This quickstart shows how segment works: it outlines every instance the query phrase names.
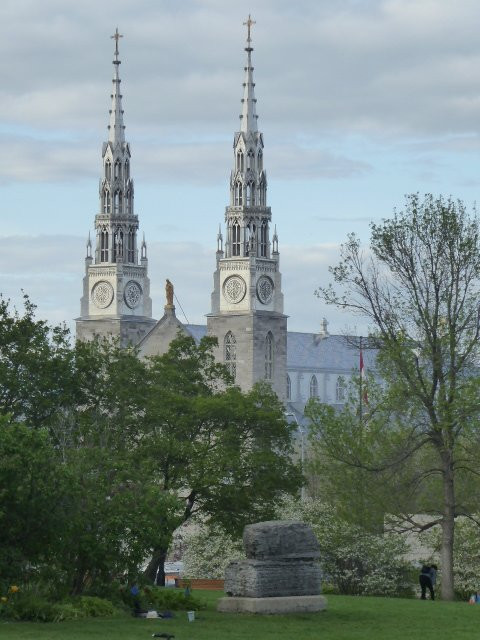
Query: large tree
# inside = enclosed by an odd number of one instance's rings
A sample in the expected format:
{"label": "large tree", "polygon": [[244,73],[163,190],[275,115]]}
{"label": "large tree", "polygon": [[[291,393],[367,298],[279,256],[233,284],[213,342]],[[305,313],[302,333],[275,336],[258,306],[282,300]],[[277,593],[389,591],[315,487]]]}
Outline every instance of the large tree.
{"label": "large tree", "polygon": [[424,461],[428,466],[418,473],[418,480],[438,476],[441,487],[441,503],[438,520],[442,530],[441,562],[442,568],[442,598],[453,599],[453,550],[455,517],[472,509],[456,489],[459,478],[466,475],[475,478],[478,471],[476,456],[480,434],[479,422],[478,369],[480,350],[479,294],[480,290],[480,224],[475,212],[469,213],[461,202],[428,195],[423,199],[414,194],[407,197],[404,210],[395,211],[392,218],[371,226],[370,251],[363,251],[357,237],[351,235],[342,249],[342,262],[331,270],[340,293],[332,286],[317,291],[326,302],[363,316],[371,326],[370,344],[379,350],[379,366],[387,386],[390,407],[384,406],[384,415],[391,419],[392,438],[400,439],[389,450],[399,452],[395,458],[378,463],[395,465],[426,446],[431,454]]}
{"label": "large tree", "polygon": [[169,536],[159,535],[152,548],[152,559],[146,571],[148,577],[162,584],[164,562],[171,536],[178,526],[198,514],[204,522],[216,523],[229,533],[239,533],[245,524],[274,516],[274,502],[284,492],[297,492],[301,482],[301,471],[292,460],[292,428],[285,419],[283,406],[267,384],[259,385],[246,394],[233,385],[225,368],[214,361],[213,353],[214,339],[205,337],[198,346],[192,338],[182,336],[173,341],[167,354],[149,360],[144,386],[144,413],[139,423],[138,454],[148,467],[148,474],[167,493],[177,498],[177,507],[165,522]]}

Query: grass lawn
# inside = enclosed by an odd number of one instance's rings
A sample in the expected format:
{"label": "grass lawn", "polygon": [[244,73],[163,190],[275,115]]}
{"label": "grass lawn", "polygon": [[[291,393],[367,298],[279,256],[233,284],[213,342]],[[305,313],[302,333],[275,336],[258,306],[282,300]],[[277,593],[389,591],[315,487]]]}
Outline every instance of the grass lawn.
{"label": "grass lawn", "polygon": [[480,605],[471,606],[466,603],[449,603],[414,600],[335,596],[328,596],[327,610],[316,614],[298,614],[287,616],[256,616],[244,614],[220,614],[215,611],[215,602],[222,594],[215,592],[194,592],[208,602],[208,609],[197,613],[194,623],[188,623],[186,612],[175,612],[175,617],[169,620],[124,618],[79,620],[54,624],[24,623],[0,623],[0,640],[138,640],[151,638],[152,633],[166,631],[175,635],[175,640],[351,640],[406,640],[410,639],[435,640],[478,640],[480,636]]}

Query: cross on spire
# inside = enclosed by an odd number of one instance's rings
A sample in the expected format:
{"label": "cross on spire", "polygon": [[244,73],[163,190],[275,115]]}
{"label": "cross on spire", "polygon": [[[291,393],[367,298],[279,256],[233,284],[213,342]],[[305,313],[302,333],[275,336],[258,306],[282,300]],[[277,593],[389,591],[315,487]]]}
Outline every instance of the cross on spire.
{"label": "cross on spire", "polygon": [[118,47],[118,43],[120,38],[125,37],[121,34],[119,34],[118,28],[117,26],[115,34],[111,36],[112,37],[110,38],[115,40],[115,54],[116,58],[118,58],[119,52]]}
{"label": "cross on spire", "polygon": [[247,26],[247,30],[248,34],[247,37],[247,41],[250,45],[251,39],[251,28],[255,23],[256,25],[256,21],[252,20],[250,13],[247,20],[242,24],[246,26]]}

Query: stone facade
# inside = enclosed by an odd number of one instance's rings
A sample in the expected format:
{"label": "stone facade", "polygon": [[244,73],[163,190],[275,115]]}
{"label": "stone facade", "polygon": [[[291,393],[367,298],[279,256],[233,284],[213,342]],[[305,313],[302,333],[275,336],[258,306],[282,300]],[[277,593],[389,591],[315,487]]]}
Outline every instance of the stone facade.
{"label": "stone facade", "polygon": [[[217,360],[226,363],[226,349],[225,342],[228,334],[233,335],[236,341],[235,382],[245,391],[250,390],[255,382],[262,380],[266,380],[271,383],[273,389],[281,399],[285,399],[286,361],[287,345],[287,319],[285,315],[259,312],[244,314],[238,314],[231,313],[208,317],[207,330],[207,335],[217,337],[218,343],[215,354]],[[271,365],[266,353],[269,346],[267,339],[271,337],[272,343],[272,351],[271,374],[266,373],[266,367]]]}
{"label": "stone facade", "polygon": [[170,307],[166,306],[164,315],[155,325],[151,330],[139,343],[139,353],[140,357],[147,357],[151,356],[162,355],[167,352],[171,342],[178,336],[179,332],[188,335],[190,335],[181,322],[176,318],[174,306]]}

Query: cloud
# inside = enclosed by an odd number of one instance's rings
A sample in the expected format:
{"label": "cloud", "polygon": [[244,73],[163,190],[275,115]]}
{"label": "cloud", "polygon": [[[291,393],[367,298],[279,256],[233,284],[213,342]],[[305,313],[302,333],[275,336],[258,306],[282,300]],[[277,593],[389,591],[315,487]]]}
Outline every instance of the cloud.
{"label": "cloud", "polygon": [[[378,136],[475,131],[480,103],[477,89],[480,85],[480,44],[475,26],[480,20],[480,5],[473,0],[422,0],[370,0],[363,2],[316,3],[311,0],[298,0],[294,12],[288,2],[270,0],[253,3],[257,22],[254,29],[254,58],[261,125],[277,133],[304,129],[318,134],[335,130],[341,133],[356,131]],[[231,132],[240,109],[244,41],[243,9],[230,2],[158,2],[138,0],[134,7],[127,1],[105,0],[100,6],[92,0],[75,4],[49,0],[40,3],[9,0],[1,4],[0,15],[5,31],[0,46],[0,70],[2,74],[0,117],[6,121],[50,128],[100,128],[106,119],[112,44],[108,39],[112,14],[126,32],[121,44],[123,88],[128,122],[142,130],[168,135],[172,128]]]}
{"label": "cloud", "polygon": [[[48,141],[29,135],[15,136],[0,134],[0,145],[10,151],[0,156],[0,181],[4,183],[17,182],[72,182],[88,179],[92,181],[98,179],[101,169],[100,150],[97,142],[73,139]],[[196,185],[209,185],[223,183],[228,179],[228,168],[232,163],[230,144],[225,141],[213,142],[190,141],[171,144],[139,143],[133,151],[133,173],[144,181],[168,184],[178,182]],[[266,154],[270,173],[277,179],[287,180],[306,179],[337,179],[360,175],[372,169],[366,162],[356,160],[324,150],[307,148],[293,143],[287,146],[271,145]],[[76,152],[69,151],[73,146]]]}

